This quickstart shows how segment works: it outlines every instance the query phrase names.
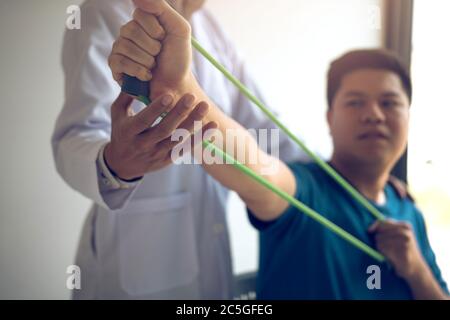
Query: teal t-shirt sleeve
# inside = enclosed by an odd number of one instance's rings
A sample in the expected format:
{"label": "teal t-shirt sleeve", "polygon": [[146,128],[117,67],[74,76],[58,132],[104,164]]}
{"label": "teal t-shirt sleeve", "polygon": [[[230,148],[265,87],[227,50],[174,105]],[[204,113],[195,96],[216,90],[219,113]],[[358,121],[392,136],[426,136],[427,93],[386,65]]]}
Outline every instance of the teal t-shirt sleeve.
{"label": "teal t-shirt sleeve", "polygon": [[431,247],[427,234],[426,225],[422,214],[418,211],[417,217],[418,223],[418,240],[419,238],[422,253],[434,276],[437,281],[446,294],[449,295],[448,287],[444,279],[443,279],[441,271],[436,261],[435,255]]}
{"label": "teal t-shirt sleeve", "polygon": [[[312,201],[313,187],[317,184],[311,171],[307,165],[299,163],[292,163],[287,165],[292,171],[296,180],[296,190],[294,194],[295,198],[307,205],[310,205]],[[247,208],[248,217],[252,225],[257,229],[261,231],[287,225],[295,219],[296,221],[304,219],[305,215],[292,205],[290,205],[276,220],[270,221],[263,221],[259,219]]]}

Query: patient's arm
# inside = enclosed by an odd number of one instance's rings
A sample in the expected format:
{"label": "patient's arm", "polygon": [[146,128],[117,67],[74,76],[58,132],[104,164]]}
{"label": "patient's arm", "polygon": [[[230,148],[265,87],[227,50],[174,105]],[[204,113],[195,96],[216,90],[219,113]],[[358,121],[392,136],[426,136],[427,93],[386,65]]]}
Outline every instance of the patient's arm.
{"label": "patient's arm", "polygon": [[[191,85],[188,92],[190,92],[199,100],[206,101],[209,105],[209,112],[204,121],[205,122],[214,122],[218,124],[218,132],[222,138],[222,143],[217,139],[213,143],[228,153],[234,156],[239,161],[270,182],[290,195],[294,194],[296,187],[296,181],[294,176],[290,169],[280,160],[265,153],[259,148],[256,141],[248,131],[235,121],[226,115],[210,100],[199,86],[195,80],[189,82]],[[260,219],[266,221],[275,219],[288,208],[288,203],[268,189],[234,167],[234,166],[223,161],[224,164],[208,164],[203,158],[202,165],[207,172],[222,184],[232,190],[236,191],[252,212]],[[234,143],[234,148],[226,148],[227,144],[230,145],[235,136],[238,143]],[[194,150],[194,154],[199,154],[198,150]],[[233,133],[227,135],[227,131]],[[195,148],[201,148],[200,144]]]}

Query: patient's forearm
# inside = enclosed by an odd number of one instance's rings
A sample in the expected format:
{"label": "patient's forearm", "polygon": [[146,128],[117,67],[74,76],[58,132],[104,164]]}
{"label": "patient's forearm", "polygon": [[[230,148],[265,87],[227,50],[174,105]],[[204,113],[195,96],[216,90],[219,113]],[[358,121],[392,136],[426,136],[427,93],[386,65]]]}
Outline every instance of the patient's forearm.
{"label": "patient's forearm", "polygon": [[[193,94],[200,100],[207,101],[210,106],[210,110],[205,120],[207,122],[213,121],[217,123],[219,127],[217,133],[221,137],[212,140],[214,144],[267,180],[291,195],[295,193],[295,180],[289,168],[280,160],[267,154],[260,149],[256,141],[250,133],[238,123],[223,113],[204,93],[197,85],[191,89]],[[204,156],[201,161],[204,168],[208,173],[225,186],[230,189],[236,191],[250,209],[260,218],[264,220],[273,220],[288,207],[288,203],[254,180],[234,167],[232,164],[228,164],[222,159],[215,158],[216,161],[207,161]],[[194,154],[199,154],[199,150],[194,150]],[[196,148],[201,148],[201,146],[196,146]]]}
{"label": "patient's forearm", "polygon": [[428,266],[424,266],[417,274],[406,279],[410,287],[415,299],[420,300],[449,300],[450,298],[445,293],[439,285]]}
{"label": "patient's forearm", "polygon": [[[263,152],[258,146],[256,141],[249,132],[235,121],[224,114],[215,106],[212,106],[207,120],[217,122],[219,126],[218,132],[221,138],[214,141],[214,144],[226,152],[261,176],[278,187],[292,195],[295,190],[295,180],[286,165],[279,160]],[[230,164],[226,164],[221,158],[222,163],[214,164],[209,164],[202,160],[202,165],[208,173],[225,186],[237,192],[251,210],[261,219],[266,220],[270,220],[274,219],[287,208],[288,204],[283,200],[266,188],[234,167]]]}

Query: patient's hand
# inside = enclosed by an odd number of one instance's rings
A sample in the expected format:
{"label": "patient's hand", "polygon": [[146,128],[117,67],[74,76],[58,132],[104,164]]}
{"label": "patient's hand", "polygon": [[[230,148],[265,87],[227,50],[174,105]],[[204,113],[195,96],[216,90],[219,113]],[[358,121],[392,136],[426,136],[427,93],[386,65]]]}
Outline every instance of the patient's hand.
{"label": "patient's hand", "polygon": [[386,221],[377,221],[369,228],[369,232],[375,234],[376,245],[378,249],[388,260],[393,266],[398,275],[406,280],[417,275],[417,273],[421,272],[426,265],[419,248],[412,228],[410,224],[405,222],[400,222],[392,220],[388,220]]}
{"label": "patient's hand", "polygon": [[191,29],[189,23],[178,13],[163,0],[134,0],[137,7],[133,15],[133,20],[122,27],[119,38],[115,41],[109,61],[115,80],[121,84],[123,74],[134,76],[143,81],[151,81],[150,90],[152,99],[164,93],[172,93],[176,98],[180,92],[185,93],[189,91],[185,84],[193,79],[190,69],[192,59],[191,36]]}

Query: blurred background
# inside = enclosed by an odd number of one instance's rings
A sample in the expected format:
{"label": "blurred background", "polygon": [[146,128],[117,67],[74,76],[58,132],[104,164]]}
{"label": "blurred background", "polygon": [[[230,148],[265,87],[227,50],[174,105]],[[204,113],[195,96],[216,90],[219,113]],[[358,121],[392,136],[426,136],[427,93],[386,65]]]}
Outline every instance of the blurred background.
{"label": "blurred background", "polygon": [[[408,153],[396,170],[399,176],[407,179],[413,194],[427,221],[429,237],[446,280],[450,282],[450,252],[447,248],[450,239],[450,171],[447,165],[450,161],[450,150],[445,146],[450,135],[450,127],[447,123],[450,110],[447,96],[450,70],[450,44],[446,40],[450,31],[450,2],[445,0],[319,0],[208,0],[206,7],[215,15],[241,52],[272,107],[279,110],[282,120],[297,134],[301,135],[310,147],[325,157],[330,156],[331,146],[325,120],[325,76],[330,61],[350,49],[383,46],[396,51],[411,68],[414,86],[414,100]],[[66,268],[73,263],[81,227],[91,202],[69,188],[58,175],[54,166],[50,145],[50,138],[56,118],[63,104],[63,75],[60,63],[60,54],[68,7],[83,2],[74,0],[0,0],[1,71],[4,76],[0,88],[0,166],[2,173],[0,188],[0,299],[69,299],[70,293],[66,286]],[[231,232],[235,274],[256,271],[258,257],[257,234],[249,225],[241,203],[236,196],[231,196],[228,216]]]}

